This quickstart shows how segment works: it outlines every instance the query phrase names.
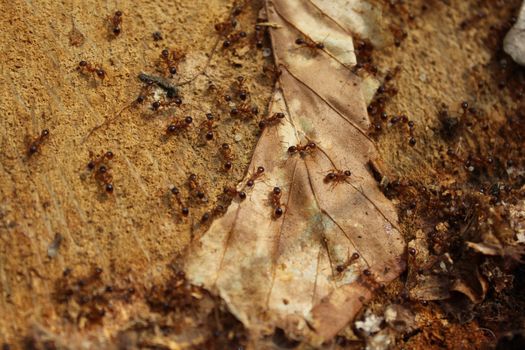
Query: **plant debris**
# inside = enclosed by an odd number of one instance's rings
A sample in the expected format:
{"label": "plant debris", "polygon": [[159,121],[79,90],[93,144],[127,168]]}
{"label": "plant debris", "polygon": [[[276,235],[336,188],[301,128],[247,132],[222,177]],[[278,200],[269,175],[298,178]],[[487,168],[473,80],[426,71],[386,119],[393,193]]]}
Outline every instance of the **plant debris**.
{"label": "plant debris", "polygon": [[[274,56],[281,76],[269,109],[269,114],[282,113],[284,117],[280,123],[264,129],[254,153],[247,177],[237,188],[246,192],[246,199],[233,202],[223,217],[215,221],[207,231],[201,234],[188,251],[186,271],[191,281],[219,294],[235,314],[255,336],[272,333],[275,328],[281,328],[290,336],[316,343],[329,340],[348,323],[375,291],[391,281],[404,269],[404,244],[397,226],[397,219],[393,206],[381,193],[368,167],[369,159],[376,157],[373,143],[366,133],[369,123],[359,78],[352,73],[347,65],[355,63],[355,57],[341,48],[352,48],[352,36],[319,9],[307,3],[276,1],[267,4],[269,21],[279,26],[271,31]],[[303,27],[307,20],[315,21],[315,26]],[[309,68],[314,66],[317,71],[313,74]],[[331,39],[320,43],[322,37]]]}

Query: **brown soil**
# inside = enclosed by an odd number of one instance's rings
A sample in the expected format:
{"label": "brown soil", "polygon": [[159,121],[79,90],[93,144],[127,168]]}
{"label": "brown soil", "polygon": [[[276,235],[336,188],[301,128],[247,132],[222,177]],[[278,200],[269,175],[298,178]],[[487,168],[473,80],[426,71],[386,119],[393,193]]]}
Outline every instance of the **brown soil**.
{"label": "brown soil", "polygon": [[[163,48],[182,50],[186,54],[174,83],[188,81],[204,68],[219,38],[213,24],[227,20],[231,9],[230,1],[142,3],[126,2],[115,8],[93,1],[75,2],[67,6],[52,1],[35,3],[23,2],[5,3],[1,37],[3,61],[1,164],[1,264],[0,283],[2,291],[0,314],[5,315],[0,322],[1,339],[10,342],[27,333],[30,324],[49,326],[61,323],[61,316],[51,298],[56,282],[67,268],[76,276],[86,275],[96,267],[102,268],[105,282],[135,288],[137,298],[155,282],[165,280],[170,272],[168,265],[190,240],[192,229],[197,226],[204,212],[211,209],[224,186],[233,186],[243,177],[259,130],[256,119],[246,121],[230,117],[227,110],[218,109],[217,102],[226,105],[222,94],[227,94],[239,75],[243,75],[253,103],[264,113],[273,85],[273,78],[262,71],[266,62],[262,50],[256,48],[253,35],[260,2],[247,7],[239,17],[239,27],[249,35],[231,48],[223,49],[221,40],[205,73],[180,88],[183,105],[155,113],[149,107],[151,100],[136,108],[126,108],[138,97],[142,83],[136,78],[140,72],[158,75],[157,62]],[[108,195],[99,186],[87,168],[91,151],[96,155],[109,150],[116,156],[110,162],[115,193]],[[194,172],[209,201],[189,203],[191,215],[184,217],[170,192],[172,185],[178,187],[185,202],[188,195],[187,178]],[[171,119],[169,115],[193,117],[193,126],[186,132],[166,138],[165,131]],[[108,75],[102,82],[93,75],[82,75],[76,69],[81,59],[103,67]],[[28,157],[25,136],[36,137],[46,127],[50,134],[36,154]],[[206,142],[199,126],[211,111],[217,119],[214,140]],[[117,37],[111,37],[107,17],[117,10],[123,11],[122,33]],[[234,158],[232,171],[224,171],[219,151],[222,143],[229,143]],[[48,257],[48,248],[58,233],[63,238],[55,258]],[[86,139],[92,129],[110,119],[115,121],[96,130]],[[152,33],[160,31],[164,40],[154,42]],[[214,83],[217,91],[208,89]],[[82,44],[74,40],[80,35]]]}
{"label": "brown soil", "polygon": [[[101,347],[131,344],[164,349],[177,343],[198,348],[233,348],[247,343],[241,326],[215,297],[187,284],[177,271],[178,257],[196,231],[205,228],[200,217],[216,208],[223,186],[233,186],[243,177],[258,135],[257,119],[231,117],[223,95],[231,94],[238,105],[235,81],[242,74],[250,91],[250,101],[264,115],[273,85],[271,62],[254,43],[254,27],[262,1],[251,2],[238,17],[239,26],[248,36],[226,49],[213,26],[227,19],[232,10],[231,1],[119,2],[118,9],[89,0],[66,5],[53,1],[3,3],[0,39],[2,54],[2,131],[0,153],[0,343],[29,348],[75,347],[75,343],[61,344],[59,340],[78,341],[82,335]],[[473,232],[463,235],[466,219],[499,209],[502,202],[513,202],[522,197],[523,175],[509,176],[509,168],[523,169],[525,157],[522,148],[525,131],[522,96],[525,76],[500,50],[502,36],[509,27],[520,1],[470,0],[466,1],[420,0],[409,2],[384,1],[385,26],[399,38],[399,45],[371,51],[381,81],[391,71],[392,79],[385,82],[385,92],[377,95],[369,111],[375,126],[374,131],[390,180],[384,191],[398,204],[407,242],[423,229],[436,255],[450,253],[457,262],[471,258],[462,245],[487,227],[484,220],[476,220]],[[405,304],[419,314],[418,331],[400,337],[399,348],[428,348],[473,349],[496,346],[496,339],[507,331],[523,328],[523,295],[518,294],[524,270],[513,266],[504,272],[518,281],[490,291],[485,302],[469,308],[470,315],[459,315],[453,303],[416,303],[403,298],[404,276],[371,304],[375,310],[394,300]],[[131,106],[144,85],[136,78],[140,72],[162,75],[157,64],[163,47],[186,52],[173,82],[186,84],[179,87],[183,105],[154,112],[149,99],[139,106]],[[114,193],[108,195],[87,168],[91,151],[96,155],[111,150],[115,156],[108,164],[113,177]],[[108,75],[103,81],[76,71],[81,59],[104,68]],[[179,134],[165,137],[171,118],[193,117],[193,126]],[[212,141],[206,141],[200,127],[208,111],[218,118]],[[107,20],[117,9],[123,12],[122,33],[113,37]],[[220,151],[221,143],[229,143],[233,156],[233,169],[225,172]],[[36,138],[43,129],[49,129],[49,135],[34,154],[28,155],[28,138]],[[193,172],[208,201],[192,197],[187,182]],[[183,204],[191,208],[187,218],[169,189],[179,187]],[[435,233],[438,223],[446,223],[450,229],[442,237]],[[360,348],[363,342],[338,339],[338,344]],[[442,194],[446,191],[461,192],[454,202]],[[160,31],[164,39],[155,42],[152,33]],[[498,268],[506,263],[495,259],[488,262]],[[460,106],[464,100],[469,104],[466,111]],[[455,212],[446,211],[453,205],[460,209]],[[414,121],[412,132],[407,120]],[[387,121],[380,117],[385,110]]]}

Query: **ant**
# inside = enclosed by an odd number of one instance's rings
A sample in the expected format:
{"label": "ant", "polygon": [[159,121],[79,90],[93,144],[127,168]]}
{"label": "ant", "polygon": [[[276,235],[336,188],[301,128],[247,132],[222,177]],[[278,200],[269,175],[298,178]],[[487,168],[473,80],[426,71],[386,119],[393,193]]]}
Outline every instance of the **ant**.
{"label": "ant", "polygon": [[161,62],[165,67],[166,70],[172,75],[178,74],[177,73],[178,66],[181,60],[185,58],[185,53],[173,50],[171,52],[167,49],[163,49],[160,56]]}
{"label": "ant", "polygon": [[103,68],[99,67],[96,67],[88,62],[83,60],[84,61],[80,61],[78,65],[77,70],[83,74],[89,74],[89,73],[93,74],[97,77],[102,81],[106,78],[106,73]]}
{"label": "ant", "polygon": [[261,166],[258,166],[256,170],[250,177],[246,183],[246,186],[251,188],[252,187],[254,186],[256,180],[264,174],[265,168]]}
{"label": "ant", "polygon": [[214,134],[213,131],[215,119],[214,115],[211,113],[207,113],[206,116],[206,120],[202,122],[200,126],[201,132],[204,132],[204,127],[206,131],[206,132],[205,136],[206,140],[210,141],[214,138]]}
{"label": "ant", "polygon": [[336,269],[338,273],[342,273],[344,271],[354,262],[360,257],[359,253],[355,252],[354,252],[350,258],[348,258],[346,262],[340,265],[338,265],[337,264]]}
{"label": "ant", "polygon": [[[114,189],[112,182],[112,176],[109,172],[110,170],[107,163],[114,158],[113,152],[109,151],[100,156],[97,156],[94,160],[92,159],[87,165],[89,171],[95,171],[94,176],[98,183],[104,186],[106,193],[112,193]],[[91,151],[90,153],[90,157],[94,157]]]}
{"label": "ant", "polygon": [[190,190],[190,191],[194,196],[203,201],[205,201],[206,197],[206,194],[205,194],[197,180],[197,176],[194,174],[190,174],[189,178],[188,179],[188,186]]}
{"label": "ant", "polygon": [[347,180],[351,175],[351,171],[349,170],[339,170],[335,169],[337,170],[332,170],[325,176],[324,181],[326,183],[333,183],[333,187],[334,186],[341,182],[346,182]]}
{"label": "ant", "polygon": [[245,101],[248,97],[249,93],[245,87],[244,85],[246,80],[245,80],[244,76],[238,76],[236,80],[238,93],[238,96],[240,100]]}
{"label": "ant", "polygon": [[41,131],[40,135],[33,140],[28,146],[27,152],[29,157],[30,157],[39,151],[42,144],[49,136],[49,129],[45,129]]}
{"label": "ant", "polygon": [[[163,100],[156,100],[151,104],[151,108],[153,111],[157,111],[161,109],[168,108],[174,105],[180,106],[182,104],[182,100],[180,97],[176,97],[175,99],[167,101]],[[139,95],[140,99],[142,95]],[[140,100],[143,101],[143,100],[144,99]]]}
{"label": "ant", "polygon": [[232,44],[247,36],[246,32],[242,31],[232,33],[237,26],[238,22],[236,18],[238,16],[242,13],[244,4],[239,4],[235,3],[230,13],[229,17],[226,21],[215,24],[214,28],[219,34],[221,36],[225,37],[225,40],[223,42],[223,47],[226,48],[230,47]]}
{"label": "ant", "polygon": [[284,212],[281,202],[282,190],[278,187],[274,187],[272,191],[270,193],[270,202],[273,209],[274,210],[272,215],[274,219],[281,217]]}
{"label": "ant", "polygon": [[237,25],[237,21],[232,15],[228,20],[215,24],[214,28],[220,35],[225,36],[232,32]]}
{"label": "ant", "polygon": [[189,214],[189,208],[185,205],[184,205],[180,196],[180,192],[178,188],[174,186],[173,186],[170,191],[174,196],[177,203],[180,209],[183,216],[188,216]]}
{"label": "ant", "polygon": [[202,217],[201,220],[202,222],[206,222],[207,221],[211,218],[214,218],[220,216],[224,214],[226,210],[224,206],[220,204],[219,204],[213,208],[211,212],[205,212]]}
{"label": "ant", "polygon": [[166,130],[167,135],[168,134],[173,134],[179,131],[187,129],[191,124],[192,124],[193,120],[191,116],[186,116],[185,118],[180,120],[176,120],[169,124]]}
{"label": "ant", "polygon": [[266,28],[258,24],[256,25],[255,26],[255,34],[254,40],[255,38],[255,43],[256,47],[260,49],[263,48],[264,38],[266,30]]}
{"label": "ant", "polygon": [[294,43],[300,46],[307,47],[314,51],[317,49],[321,50],[325,48],[325,46],[324,44],[320,42],[316,42],[309,38],[305,37],[306,38],[297,38]]}
{"label": "ant", "polygon": [[234,158],[233,153],[230,147],[227,143],[223,143],[221,146],[220,151],[222,157],[225,161],[224,166],[225,170],[230,170],[233,166],[232,162]]}
{"label": "ant", "polygon": [[264,76],[273,81],[276,81],[282,74],[282,70],[275,67],[271,65],[267,64],[266,63],[263,67],[262,71]]}
{"label": "ant", "polygon": [[299,152],[302,157],[303,157],[308,153],[310,153],[318,147],[315,143],[316,142],[309,141],[308,143],[304,145],[300,145],[300,144],[294,146],[290,146],[288,149],[288,153],[291,155]]}
{"label": "ant", "polygon": [[148,96],[152,95],[152,92],[154,85],[151,81],[141,87],[139,94],[135,100],[132,105],[136,107],[137,106],[141,104],[146,100]]}
{"label": "ant", "polygon": [[241,201],[245,199],[246,199],[247,194],[243,191],[238,191],[236,188],[232,187],[225,187],[223,193],[228,196],[228,197],[233,198],[238,196]]}
{"label": "ant", "polygon": [[268,126],[275,125],[281,122],[281,121],[285,116],[285,114],[281,112],[277,112],[279,113],[274,113],[272,116],[265,118],[259,122],[259,128],[262,129],[266,128]]}
{"label": "ant", "polygon": [[230,115],[233,116],[241,116],[248,119],[248,118],[252,118],[258,115],[259,111],[258,107],[254,105],[249,107],[248,103],[244,102],[238,106],[235,107],[230,110]]}
{"label": "ant", "polygon": [[109,17],[108,19],[111,26],[111,30],[114,36],[118,36],[121,32],[122,18],[123,13],[119,10],[114,13],[113,17]]}
{"label": "ant", "polygon": [[226,36],[226,38],[223,42],[223,48],[228,48],[234,44],[238,42],[243,38],[245,38],[247,37],[247,33],[244,31],[239,31],[230,34]]}
{"label": "ant", "polygon": [[215,24],[214,28],[219,34],[223,36],[227,36],[237,25],[238,23],[236,19],[236,17],[240,15],[242,12],[244,4],[240,5],[236,3],[235,3],[230,13],[228,20]]}
{"label": "ant", "polygon": [[242,12],[246,2],[246,0],[243,0],[241,5],[237,2],[234,3],[233,6],[231,13],[231,17],[235,17],[239,16]]}

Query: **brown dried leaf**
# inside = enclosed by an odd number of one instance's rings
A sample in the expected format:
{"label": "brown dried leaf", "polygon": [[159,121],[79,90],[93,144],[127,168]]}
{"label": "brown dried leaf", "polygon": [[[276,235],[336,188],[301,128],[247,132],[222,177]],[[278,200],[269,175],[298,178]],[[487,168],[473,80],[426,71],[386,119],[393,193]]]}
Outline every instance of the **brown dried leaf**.
{"label": "brown dried leaf", "polygon": [[[267,3],[268,21],[277,25],[271,31],[276,64],[282,73],[270,107],[270,114],[281,112],[286,113],[283,122],[265,129],[256,147],[247,178],[261,165],[265,168],[264,176],[256,182],[253,189],[246,189],[248,196],[243,202],[234,201],[224,216],[213,223],[207,232],[196,239],[189,252],[186,271],[193,283],[201,284],[221,296],[236,316],[256,335],[272,333],[276,326],[283,329],[290,335],[317,343],[331,338],[352,319],[377,288],[397,277],[405,267],[403,257],[404,243],[397,227],[397,216],[393,205],[383,196],[368,169],[367,162],[376,156],[376,148],[367,135],[369,121],[359,79],[347,67],[355,62],[352,39],[348,28],[331,18],[311,1],[280,0]],[[281,187],[284,215],[275,219],[269,197],[274,185]],[[353,171],[349,180],[334,185],[324,181],[326,174],[335,169]],[[325,50],[299,48],[294,42],[297,37],[307,37],[325,44]],[[318,146],[311,153],[289,155],[286,150],[293,145],[304,144],[313,140]],[[351,259],[354,253],[360,254],[358,259]],[[338,0],[332,6],[346,3]]]}

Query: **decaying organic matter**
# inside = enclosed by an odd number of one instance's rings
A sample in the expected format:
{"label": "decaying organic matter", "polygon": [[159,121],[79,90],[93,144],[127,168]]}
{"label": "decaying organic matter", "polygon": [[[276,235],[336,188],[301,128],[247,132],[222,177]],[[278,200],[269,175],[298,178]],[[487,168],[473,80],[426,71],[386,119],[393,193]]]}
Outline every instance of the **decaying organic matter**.
{"label": "decaying organic matter", "polygon": [[[277,69],[280,73],[269,113],[284,113],[284,119],[281,123],[265,128],[254,152],[247,179],[239,184],[239,190],[249,183],[246,200],[232,203],[223,217],[219,219],[191,245],[187,259],[186,271],[191,281],[218,293],[226,302],[234,314],[256,335],[271,333],[277,326],[293,337],[316,343],[329,340],[351,320],[373,293],[399,275],[404,269],[404,244],[399,231],[394,207],[381,193],[368,167],[369,160],[376,157],[374,145],[367,134],[369,123],[360,79],[349,70],[355,60],[349,22],[329,16],[313,3],[300,1],[268,1],[267,6],[268,21],[272,24],[271,35]],[[332,186],[324,180],[335,169],[351,169],[351,177]],[[296,37],[307,38],[314,43],[324,38],[323,45],[296,46]],[[261,165],[265,172],[255,181],[250,180],[251,174]],[[268,196],[278,186],[279,203]]]}

